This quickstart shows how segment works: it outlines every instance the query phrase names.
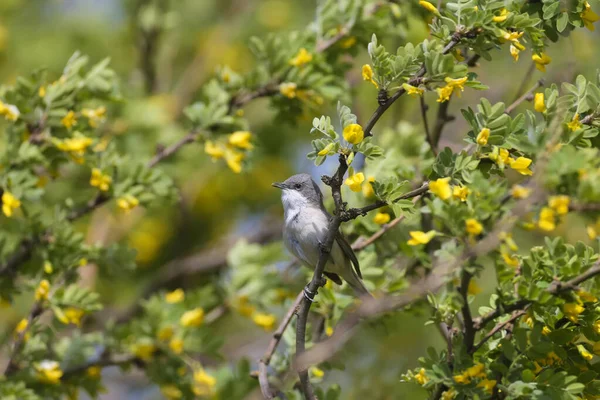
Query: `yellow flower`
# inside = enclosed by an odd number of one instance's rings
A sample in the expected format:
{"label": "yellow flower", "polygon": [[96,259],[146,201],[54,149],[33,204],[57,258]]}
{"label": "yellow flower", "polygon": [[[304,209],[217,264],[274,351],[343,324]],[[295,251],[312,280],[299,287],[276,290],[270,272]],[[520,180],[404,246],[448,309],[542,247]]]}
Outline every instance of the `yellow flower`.
{"label": "yellow flower", "polygon": [[508,10],[505,8],[503,8],[500,13],[499,15],[495,16],[492,18],[493,22],[504,22],[508,17]]}
{"label": "yellow flower", "polygon": [[204,310],[201,308],[197,308],[186,312],[181,316],[180,320],[180,324],[185,327],[196,327],[200,326],[203,322],[204,318]]}
{"label": "yellow flower", "polygon": [[489,156],[500,168],[504,168],[505,165],[509,164],[510,159],[511,161],[510,155],[507,149],[494,147],[493,151]]}
{"label": "yellow flower", "polygon": [[475,281],[471,280],[469,283],[467,293],[470,295],[475,295],[479,294],[482,290],[481,288]]}
{"label": "yellow flower", "polygon": [[488,128],[483,128],[478,134],[476,138],[476,140],[477,144],[483,146],[487,145],[491,130]]}
{"label": "yellow flower", "polygon": [[501,233],[497,236],[505,242],[512,251],[516,251],[518,250],[518,246],[517,245],[512,238],[512,234],[504,232],[499,232]]}
{"label": "yellow flower", "polygon": [[70,111],[61,119],[61,123],[65,128],[70,129],[74,126],[77,125],[77,122],[74,111]]}
{"label": "yellow flower", "polygon": [[52,274],[53,270],[53,265],[47,260],[45,260],[43,266],[44,272],[48,274]]}
{"label": "yellow flower", "polygon": [[182,398],[183,394],[175,385],[166,385],[159,388],[164,397],[168,400],[176,400]]}
{"label": "yellow flower", "polygon": [[577,294],[581,300],[582,299],[585,302],[596,302],[598,301],[597,297],[587,291],[581,290],[577,292]]}
{"label": "yellow flower", "polygon": [[6,120],[14,122],[19,118],[20,114],[20,112],[18,108],[14,105],[6,104],[1,101],[0,102],[0,115],[4,116]]}
{"label": "yellow flower", "polygon": [[546,111],[545,101],[544,97],[544,93],[536,93],[534,97],[534,107],[535,111],[542,113]]}
{"label": "yellow flower", "polygon": [[44,98],[46,95],[46,87],[44,86],[40,86],[39,90],[38,88],[38,93],[39,97]]}
{"label": "yellow flower", "polygon": [[563,195],[556,196],[551,196],[548,201],[549,207],[555,211],[557,215],[564,215],[568,213],[569,209],[570,200],[569,196]]}
{"label": "yellow flower", "polygon": [[586,227],[586,232],[590,240],[594,240],[598,237],[598,233],[595,228],[594,226],[590,225]]}
{"label": "yellow flower", "polygon": [[481,387],[482,388],[487,392],[491,394],[493,391],[493,389],[496,385],[497,381],[495,380],[484,379],[479,383],[478,383],[477,387]]}
{"label": "yellow flower", "polygon": [[255,313],[252,317],[253,322],[258,326],[261,327],[267,331],[272,330],[274,327],[276,321],[276,317],[273,314]]}
{"label": "yellow flower", "polygon": [[480,363],[477,363],[473,366],[468,368],[464,373],[466,375],[472,378],[482,378],[486,376],[484,369],[485,369],[484,365]]}
{"label": "yellow flower", "polygon": [[112,178],[109,175],[103,174],[101,170],[97,168],[93,168],[91,172],[90,185],[94,187],[98,187],[102,191],[108,191],[112,182]]}
{"label": "yellow flower", "polygon": [[517,267],[519,266],[519,262],[518,258],[513,255],[512,256],[508,253],[506,251],[502,251],[501,254],[505,263],[510,266],[513,267]]}
{"label": "yellow flower", "polygon": [[63,374],[58,362],[49,360],[45,360],[34,364],[35,368],[37,372],[37,376],[38,380],[44,383],[51,384],[58,384]]}
{"label": "yellow flower", "polygon": [[352,36],[349,37],[344,39],[339,42],[340,47],[344,49],[348,49],[354,45],[357,41],[356,37]]}
{"label": "yellow flower", "polygon": [[48,280],[45,279],[41,281],[36,289],[35,294],[35,300],[39,302],[48,299],[48,297],[50,289],[50,284]]}
{"label": "yellow flower", "polygon": [[139,200],[135,197],[133,195],[127,194],[118,199],[117,202],[118,207],[127,213],[128,212],[129,212],[135,208],[139,205]]}
{"label": "yellow flower", "polygon": [[583,126],[580,121],[580,118],[579,114],[575,114],[572,120],[567,125],[568,128],[573,132],[577,131],[579,129]]}
{"label": "yellow flower", "polygon": [[311,374],[315,377],[318,378],[322,378],[324,375],[324,371],[321,369],[316,367],[312,367],[310,370]]}
{"label": "yellow flower", "polygon": [[220,144],[216,144],[213,142],[209,140],[208,139],[205,143],[204,150],[206,154],[212,157],[213,161],[219,159],[223,158],[225,154],[224,148]]}
{"label": "yellow flower", "polygon": [[512,42],[513,44],[517,43],[521,44],[517,41],[524,35],[524,32],[511,32],[503,31],[502,38],[506,41]]}
{"label": "yellow flower", "polygon": [[523,157],[519,157],[515,160],[509,160],[510,162],[510,167],[518,172],[522,175],[526,175],[530,176],[534,173],[528,168],[532,161],[531,159]]}
{"label": "yellow flower", "polygon": [[449,199],[452,195],[452,191],[449,184],[451,177],[446,177],[444,178],[440,178],[434,181],[431,181],[429,185],[429,191],[443,200]]}
{"label": "yellow flower", "polygon": [[68,325],[69,324],[73,324],[77,326],[81,326],[81,319],[85,312],[78,308],[72,307],[68,307],[64,312],[56,314],[57,319],[64,324]]}
{"label": "yellow flower", "polygon": [[373,187],[371,183],[375,181],[375,177],[371,176],[369,176],[366,183],[362,188],[363,196],[366,198],[370,198],[374,196],[375,194]]}
{"label": "yellow flower", "polygon": [[533,54],[532,59],[535,63],[536,68],[541,72],[545,72],[546,70],[546,65],[550,64],[552,60],[548,55],[544,53],[539,53],[541,54]]}
{"label": "yellow flower", "polygon": [[343,132],[343,136],[346,141],[354,145],[361,143],[364,138],[364,132],[362,126],[358,124],[349,124],[344,128]]}
{"label": "yellow flower", "polygon": [[538,224],[538,227],[543,230],[549,232],[554,230],[556,226],[555,221],[555,211],[548,207],[543,207],[540,213]]}
{"label": "yellow flower", "polygon": [[541,333],[545,336],[549,335],[551,332],[550,328],[548,326],[544,326]]}
{"label": "yellow flower", "polygon": [[511,44],[509,48],[510,53],[516,63],[519,60],[519,56],[520,50],[515,46]]}
{"label": "yellow flower", "polygon": [[89,125],[93,128],[97,127],[99,124],[105,120],[106,108],[102,106],[95,109],[82,109],[81,114],[87,118]]}
{"label": "yellow flower", "polygon": [[360,172],[348,177],[345,181],[345,184],[349,187],[351,191],[356,192],[360,192],[362,184],[365,180],[364,175],[362,172]]}
{"label": "yellow flower", "polygon": [[287,82],[285,83],[281,83],[279,86],[279,90],[282,95],[288,98],[292,99],[296,97],[297,93],[297,84],[292,82]]}
{"label": "yellow flower", "polygon": [[530,188],[527,188],[520,185],[514,185],[511,190],[511,194],[513,198],[518,199],[524,199],[530,196],[531,190]]}
{"label": "yellow flower", "polygon": [[577,345],[577,347],[578,351],[582,357],[588,361],[589,361],[593,359],[593,355],[582,345]]}
{"label": "yellow flower", "polygon": [[13,210],[17,209],[21,206],[21,202],[11,193],[7,191],[5,191],[2,196],[2,210],[5,216],[10,217],[13,215]]}
{"label": "yellow flower", "polygon": [[318,152],[318,156],[325,156],[329,154],[333,149],[335,147],[335,143],[330,143]]}
{"label": "yellow flower", "polygon": [[[448,86],[452,87],[454,89],[460,90],[461,92],[464,91],[464,85],[466,82],[468,78],[466,76],[462,78],[453,79],[449,77],[446,77],[445,80]],[[459,95],[460,97],[460,93],[459,91]]]}
{"label": "yellow flower", "polygon": [[594,331],[596,334],[600,334],[600,320],[598,320],[594,322],[593,327]]}
{"label": "yellow flower", "polygon": [[234,146],[243,149],[247,149],[249,150],[253,148],[253,146],[250,142],[252,135],[249,131],[236,131],[229,136],[229,143]]}
{"label": "yellow flower", "polygon": [[580,15],[580,16],[584,25],[588,30],[593,31],[595,30],[595,26],[592,24],[600,20],[600,16],[597,15],[591,8],[590,4],[586,1],[584,10]]}
{"label": "yellow flower", "polygon": [[193,377],[194,381],[193,392],[198,396],[208,396],[213,395],[216,384],[216,379],[212,376],[206,373],[202,367],[194,372]]}
{"label": "yellow flower", "polygon": [[408,245],[414,246],[429,243],[437,234],[436,230],[432,230],[426,233],[422,231],[410,231],[409,234],[412,237],[407,242]]}
{"label": "yellow flower", "polygon": [[373,219],[373,221],[377,224],[381,225],[385,224],[389,222],[391,218],[389,214],[388,213],[384,213],[378,212]]}
{"label": "yellow flower", "polygon": [[176,354],[181,354],[183,351],[184,347],[184,343],[182,339],[178,338],[173,338],[169,343],[169,348]]}
{"label": "yellow flower", "polygon": [[86,370],[86,375],[90,378],[95,379],[100,377],[101,373],[101,368],[98,366],[91,366],[93,367],[88,367]]}
{"label": "yellow flower", "polygon": [[333,335],[334,331],[332,327],[331,326],[327,326],[325,330],[325,332],[326,336],[331,337]]}
{"label": "yellow flower", "polygon": [[27,328],[29,324],[28,320],[24,318],[19,322],[15,328],[15,334],[19,334],[25,331]]}
{"label": "yellow flower", "polygon": [[235,174],[240,173],[242,169],[242,162],[245,157],[244,153],[243,153],[229,149],[226,149],[225,155],[225,159],[228,166]]}
{"label": "yellow flower", "polygon": [[414,86],[407,83],[404,83],[402,86],[408,95],[410,95],[414,97],[418,97],[423,95],[424,91],[424,89],[417,87]]}
{"label": "yellow flower", "polygon": [[462,186],[454,186],[453,191],[453,197],[459,199],[463,202],[465,202],[467,198],[467,197],[470,193],[470,189],[466,187]]}
{"label": "yellow flower", "polygon": [[576,303],[567,303],[563,305],[563,312],[568,319],[575,323],[578,321],[578,317],[585,309],[584,307]]}
{"label": "yellow flower", "polygon": [[237,311],[242,315],[248,317],[250,317],[256,311],[255,307],[248,302],[248,297],[244,295],[237,297],[236,307]]}
{"label": "yellow flower", "polygon": [[442,103],[448,101],[449,101],[454,89],[454,87],[448,85],[443,87],[439,88],[436,89],[438,93],[438,97],[437,102]]}
{"label": "yellow flower", "polygon": [[471,381],[469,376],[465,374],[458,374],[460,375],[455,375],[453,378],[456,383],[459,384],[466,385],[470,383]]}
{"label": "yellow flower", "polygon": [[378,88],[378,84],[374,81],[373,76],[373,72],[372,67],[368,64],[366,64],[362,66],[362,76],[363,80],[371,82],[376,88]]}
{"label": "yellow flower", "polygon": [[474,235],[478,235],[483,231],[483,227],[481,223],[479,223],[476,219],[472,218],[470,218],[465,221],[465,224],[466,230],[469,234]]}
{"label": "yellow flower", "polygon": [[419,0],[419,5],[426,9],[426,10],[439,16],[440,14],[437,8],[431,3],[427,1],[421,0],[420,2]]}
{"label": "yellow flower", "polygon": [[313,57],[314,56],[305,49],[306,48],[301,48],[295,57],[290,60],[288,64],[298,67],[300,67],[312,61]]}
{"label": "yellow flower", "polygon": [[156,346],[151,341],[145,340],[134,345],[132,351],[135,356],[142,360],[147,362],[151,361],[152,357],[156,350]]}
{"label": "yellow flower", "polygon": [[163,341],[163,342],[168,341],[173,337],[174,333],[174,328],[171,326],[166,326],[162,328],[157,332],[157,336],[158,340]]}
{"label": "yellow flower", "polygon": [[450,388],[449,390],[443,392],[442,395],[441,400],[453,400],[456,396],[457,393],[454,388]]}
{"label": "yellow flower", "polygon": [[83,156],[87,148],[93,143],[92,139],[77,133],[75,137],[56,141],[56,147],[60,150],[71,154],[75,156],[79,157]]}
{"label": "yellow flower", "polygon": [[426,376],[426,372],[424,368],[421,368],[418,373],[414,377],[415,381],[419,384],[422,385],[426,384],[429,380],[430,379]]}
{"label": "yellow flower", "polygon": [[180,288],[166,294],[165,297],[166,302],[172,304],[179,303],[183,301],[185,297],[185,292]]}

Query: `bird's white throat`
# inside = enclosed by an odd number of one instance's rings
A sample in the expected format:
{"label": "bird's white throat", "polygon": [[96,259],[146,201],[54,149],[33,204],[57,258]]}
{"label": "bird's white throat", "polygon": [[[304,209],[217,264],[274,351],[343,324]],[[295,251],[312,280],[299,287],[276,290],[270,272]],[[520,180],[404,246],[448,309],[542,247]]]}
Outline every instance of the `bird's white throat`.
{"label": "bird's white throat", "polygon": [[282,202],[284,210],[284,216],[286,224],[290,224],[302,209],[309,206],[309,202],[299,191],[287,189],[282,190]]}

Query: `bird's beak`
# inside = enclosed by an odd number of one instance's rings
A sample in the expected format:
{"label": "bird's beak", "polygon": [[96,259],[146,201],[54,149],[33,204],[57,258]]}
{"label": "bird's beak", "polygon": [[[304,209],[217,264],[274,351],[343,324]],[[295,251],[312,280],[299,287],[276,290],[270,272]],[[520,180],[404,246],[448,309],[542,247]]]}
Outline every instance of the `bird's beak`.
{"label": "bird's beak", "polygon": [[285,189],[285,187],[284,183],[276,182],[271,184],[273,185],[271,186],[281,189]]}

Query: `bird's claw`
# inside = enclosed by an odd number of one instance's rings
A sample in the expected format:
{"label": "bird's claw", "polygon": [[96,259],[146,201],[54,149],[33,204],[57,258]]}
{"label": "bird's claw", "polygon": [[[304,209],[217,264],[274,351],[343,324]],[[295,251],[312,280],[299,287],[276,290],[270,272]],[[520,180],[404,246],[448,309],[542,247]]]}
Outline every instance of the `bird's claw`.
{"label": "bird's claw", "polygon": [[316,294],[309,290],[308,286],[306,286],[303,291],[304,295],[305,298],[312,303],[316,301],[314,299],[315,295]]}
{"label": "bird's claw", "polygon": [[319,248],[321,253],[329,253],[330,249],[328,249],[324,242],[323,244],[319,239],[318,244]]}

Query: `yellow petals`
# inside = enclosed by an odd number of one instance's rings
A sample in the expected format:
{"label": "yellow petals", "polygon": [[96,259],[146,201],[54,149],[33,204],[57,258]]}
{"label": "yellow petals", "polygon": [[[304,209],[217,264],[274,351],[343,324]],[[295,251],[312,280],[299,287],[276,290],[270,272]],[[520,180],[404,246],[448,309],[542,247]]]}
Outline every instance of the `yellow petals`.
{"label": "yellow petals", "polygon": [[368,64],[366,64],[362,66],[362,76],[363,80],[371,82],[378,89],[378,85],[373,78],[373,72],[372,67]]}
{"label": "yellow petals", "polygon": [[153,355],[157,349],[153,342],[146,340],[138,342],[133,346],[132,351],[133,354],[140,359],[146,362],[151,361]]}
{"label": "yellow petals", "polygon": [[533,54],[532,59],[535,63],[536,68],[541,72],[545,72],[546,70],[545,66],[551,63],[552,59],[545,53],[542,53],[538,54]]}
{"label": "yellow petals", "polygon": [[463,202],[464,202],[468,199],[467,198],[470,193],[470,189],[466,187],[462,186],[455,186],[453,189],[452,196],[457,199],[458,199]]}
{"label": "yellow petals", "polygon": [[468,376],[472,378],[481,378],[486,376],[484,370],[485,369],[484,365],[480,363],[477,363],[473,366],[468,368],[464,373]]}
{"label": "yellow petals", "polygon": [[375,181],[375,177],[371,176],[369,176],[366,183],[362,188],[362,192],[364,197],[366,198],[370,198],[374,196],[375,192],[373,187],[371,183]]}
{"label": "yellow petals", "polygon": [[589,361],[593,359],[593,354],[590,353],[584,346],[580,344],[581,345],[577,345],[577,349],[579,353],[585,360]]}
{"label": "yellow petals", "polygon": [[588,30],[593,31],[595,30],[595,26],[592,24],[600,20],[600,16],[597,15],[591,8],[590,4],[586,1],[584,10],[580,15],[580,16],[584,25]]}
{"label": "yellow petals", "polygon": [[69,324],[73,324],[77,326],[81,326],[81,319],[85,313],[84,310],[77,308],[73,307],[69,307],[61,313],[56,314],[57,319],[64,324],[68,325]]}
{"label": "yellow petals", "polygon": [[508,10],[505,8],[503,8],[500,13],[499,15],[495,16],[492,18],[493,22],[504,22],[508,17]]}
{"label": "yellow petals", "polygon": [[63,140],[56,140],[55,143],[57,148],[62,151],[71,154],[71,155],[79,158],[84,155],[86,150],[93,142],[93,140],[76,132],[76,136],[72,138],[68,138]]}
{"label": "yellow petals", "polygon": [[373,219],[373,221],[377,224],[381,225],[385,224],[389,222],[391,218],[389,214],[388,213],[384,213],[378,212]]}
{"label": "yellow petals", "polygon": [[483,128],[478,134],[476,138],[476,141],[478,145],[483,146],[487,145],[491,130],[488,128]]}
{"label": "yellow petals", "polygon": [[184,347],[184,343],[182,339],[178,338],[173,338],[169,343],[169,348],[176,354],[181,354],[183,351]]}
{"label": "yellow petals", "polygon": [[548,201],[549,207],[555,211],[557,215],[563,215],[568,213],[569,209],[570,200],[569,196],[563,195],[559,195],[555,196],[551,196]]}
{"label": "yellow petals", "polygon": [[493,152],[489,155],[489,158],[495,162],[500,168],[504,168],[510,161],[511,160],[510,155],[507,149],[494,147],[494,148]]}
{"label": "yellow petals", "polygon": [[84,109],[80,112],[84,117],[88,118],[88,122],[91,128],[95,128],[101,123],[105,120],[106,108],[102,106],[95,109]]}
{"label": "yellow petals", "polygon": [[160,329],[157,333],[157,339],[164,342],[168,341],[173,337],[174,333],[174,328],[171,326],[165,326]]}
{"label": "yellow petals", "polygon": [[46,95],[46,87],[44,86],[40,86],[40,88],[38,90],[38,95],[40,98],[44,98]]}
{"label": "yellow petals", "polygon": [[252,317],[253,322],[258,326],[261,327],[267,331],[269,331],[273,329],[275,325],[276,319],[276,318],[273,314],[255,313]]}
{"label": "yellow petals", "polygon": [[509,160],[510,162],[510,167],[514,170],[518,172],[522,175],[525,175],[530,176],[534,173],[528,168],[532,161],[532,160],[528,158],[524,157],[519,157],[515,160]]}
{"label": "yellow petals", "polygon": [[112,182],[112,179],[109,175],[103,174],[101,170],[97,168],[93,168],[91,172],[90,185],[98,188],[102,191],[108,191]]}
{"label": "yellow petals", "polygon": [[514,185],[511,190],[511,194],[513,198],[518,199],[523,199],[528,198],[532,190],[523,186],[519,185]]}
{"label": "yellow petals", "polygon": [[464,91],[464,85],[467,81],[468,78],[465,76],[466,77],[454,79],[449,77],[445,77],[445,83],[446,81],[447,85],[452,87],[456,89],[461,89],[459,90]]}
{"label": "yellow petals", "polygon": [[52,384],[59,384],[60,380],[63,375],[63,371],[61,370],[58,362],[49,360],[43,360],[43,361],[33,364],[37,372],[37,379],[43,383]]}
{"label": "yellow petals", "polygon": [[332,327],[331,326],[327,326],[325,330],[325,332],[326,336],[331,337],[333,335],[334,331]]}
{"label": "yellow petals", "polygon": [[50,284],[48,280],[45,279],[41,281],[36,289],[35,294],[35,300],[39,302],[42,301],[47,300],[49,295],[50,289]]}
{"label": "yellow petals", "polygon": [[455,375],[453,378],[456,383],[459,384],[466,385],[470,383],[471,381],[469,377],[467,375],[463,374],[458,374],[460,375]]}
{"label": "yellow petals", "polygon": [[225,155],[225,151],[222,145],[218,144],[216,144],[213,142],[209,140],[208,139],[205,143],[204,150],[207,155],[211,156],[213,160],[222,159]]}
{"label": "yellow petals", "polygon": [[586,227],[586,232],[590,240],[595,240],[599,235],[598,231],[596,230],[594,226],[590,225]]}
{"label": "yellow petals", "polygon": [[519,40],[524,34],[524,32],[510,32],[504,31],[502,35],[502,39],[506,40],[504,41],[509,41],[513,43],[518,42],[518,38]]}
{"label": "yellow petals", "polygon": [[585,309],[584,307],[576,303],[567,303],[563,305],[563,312],[568,319],[575,323],[578,321],[578,317]]}
{"label": "yellow petals", "polygon": [[204,310],[201,308],[197,308],[186,312],[181,316],[180,320],[180,324],[185,327],[197,327],[203,324],[204,316]]}
{"label": "yellow petals", "polygon": [[291,99],[295,98],[297,95],[297,84],[292,82],[288,82],[284,83],[279,84],[279,92],[284,96]]}
{"label": "yellow petals", "polygon": [[540,212],[539,220],[538,223],[538,227],[543,230],[548,232],[552,231],[556,228],[555,217],[555,211],[548,207],[543,207]]}
{"label": "yellow petals", "polygon": [[544,326],[541,331],[542,335],[546,336],[550,334],[551,332],[550,328],[548,326]]}
{"label": "yellow petals", "polygon": [[343,132],[343,136],[346,141],[350,143],[355,145],[361,142],[364,138],[364,132],[362,126],[358,124],[349,124],[344,128]]}
{"label": "yellow petals", "polygon": [[243,149],[247,149],[249,150],[253,148],[253,146],[250,142],[252,136],[251,132],[247,131],[236,131],[229,136],[228,142],[233,146]]}
{"label": "yellow petals", "polygon": [[512,44],[511,44],[509,48],[510,54],[513,58],[516,63],[519,59],[519,55],[520,51],[517,47]]}
{"label": "yellow petals", "polygon": [[581,123],[579,114],[575,114],[571,121],[567,124],[567,127],[573,132],[577,131],[577,130],[582,128],[583,125]]}
{"label": "yellow petals", "polygon": [[579,290],[577,293],[577,296],[584,302],[589,302],[593,303],[598,301],[598,298],[589,292],[583,290]]}
{"label": "yellow petals", "polygon": [[442,103],[448,101],[449,101],[454,89],[452,86],[446,86],[436,89],[438,93],[438,97],[437,102]]}
{"label": "yellow petals", "polygon": [[429,191],[440,198],[440,199],[445,200],[449,199],[452,195],[452,191],[449,184],[451,177],[441,178],[430,182],[429,187]]}
{"label": "yellow petals", "polygon": [[318,378],[322,378],[324,375],[324,371],[321,369],[316,367],[312,367],[310,370],[311,374],[315,377]]}
{"label": "yellow petals", "polygon": [[534,107],[535,111],[542,113],[544,113],[546,110],[545,102],[544,93],[536,93],[534,97]]}
{"label": "yellow petals", "polygon": [[5,191],[2,196],[2,208],[3,214],[7,217],[12,217],[14,210],[18,209],[21,205],[20,200],[15,197],[11,192]]}
{"label": "yellow petals", "polygon": [[406,92],[409,95],[416,97],[422,96],[424,92],[424,89],[417,87],[414,86],[407,83],[403,83],[402,87]]}
{"label": "yellow petals", "polygon": [[77,122],[74,111],[70,111],[61,119],[61,123],[65,128],[70,129],[74,126],[77,125]]}
{"label": "yellow petals", "polygon": [[348,177],[345,181],[345,185],[349,186],[350,190],[354,192],[360,192],[361,190],[362,184],[365,180],[364,175],[362,172],[360,172]]}
{"label": "yellow petals", "polygon": [[421,368],[418,373],[414,376],[415,381],[419,384],[422,385],[426,384],[429,380],[430,379],[426,376],[426,372],[424,368]]}
{"label": "yellow petals", "polygon": [[6,120],[13,122],[17,121],[20,115],[20,111],[19,110],[15,105],[7,104],[6,104],[1,101],[0,102],[0,116],[4,116]]}
{"label": "yellow petals", "polygon": [[481,223],[479,223],[476,219],[472,218],[470,218],[465,221],[465,226],[467,233],[471,234],[472,235],[478,235],[483,231],[483,227]]}
{"label": "yellow petals", "polygon": [[490,394],[493,392],[493,388],[495,387],[497,382],[496,380],[484,379],[479,383],[478,383],[477,387],[480,387]]}
{"label": "yellow petals", "polygon": [[513,255],[511,255],[507,252],[502,250],[501,255],[502,257],[504,262],[508,265],[512,267],[518,267],[519,265],[519,261],[517,257]]}
{"label": "yellow petals", "polygon": [[290,60],[288,64],[292,65],[296,67],[300,67],[312,61],[313,57],[314,56],[305,49],[306,48],[301,48],[295,57]]}
{"label": "yellow petals", "polygon": [[443,87],[437,89],[438,94],[438,98],[437,102],[442,103],[449,100],[455,89],[456,89],[460,98],[460,94],[464,89],[464,85],[468,78],[466,77],[455,79],[446,76],[445,81],[447,85]]}
{"label": "yellow petals", "polygon": [[19,334],[25,331],[27,328],[29,324],[28,320],[24,318],[19,322],[15,328],[15,334]]}
{"label": "yellow petals", "polygon": [[44,272],[47,274],[52,274],[53,270],[53,266],[48,260],[44,261],[43,266]]}
{"label": "yellow petals", "polygon": [[200,396],[209,396],[214,394],[215,387],[217,382],[214,377],[206,373],[204,369],[200,368],[193,373],[194,384],[192,389],[195,395]]}
{"label": "yellow petals", "polygon": [[479,294],[482,290],[481,288],[475,281],[471,280],[469,283],[468,287],[467,292],[469,295],[475,295]]}
{"label": "yellow petals", "polygon": [[182,398],[183,394],[175,385],[166,385],[160,387],[161,394],[168,400],[177,400],[181,398]]}
{"label": "yellow petals", "polygon": [[182,288],[178,288],[173,291],[166,294],[165,295],[165,301],[170,304],[174,304],[179,303],[183,301],[185,297],[185,293]]}
{"label": "yellow petals", "polygon": [[407,242],[408,245],[414,246],[419,245],[423,245],[429,243],[437,234],[436,230],[432,230],[426,233],[422,231],[410,231],[409,234],[412,237]]}
{"label": "yellow petals", "polygon": [[453,387],[442,393],[441,400],[452,400],[456,397],[457,393]]}
{"label": "yellow petals", "polygon": [[137,198],[130,194],[126,194],[118,199],[117,202],[117,206],[122,210],[127,213],[134,209],[135,208],[139,205],[139,201]]}
{"label": "yellow petals", "polygon": [[225,152],[225,159],[226,163],[230,169],[236,174],[242,172],[242,163],[245,157],[244,153],[243,153],[227,148]]}
{"label": "yellow petals", "polygon": [[426,10],[439,16],[440,14],[437,8],[431,3],[427,1],[421,0],[420,2],[419,0],[419,5],[426,9]]}
{"label": "yellow petals", "polygon": [[593,325],[593,329],[596,334],[600,334],[600,320],[596,320]]}

